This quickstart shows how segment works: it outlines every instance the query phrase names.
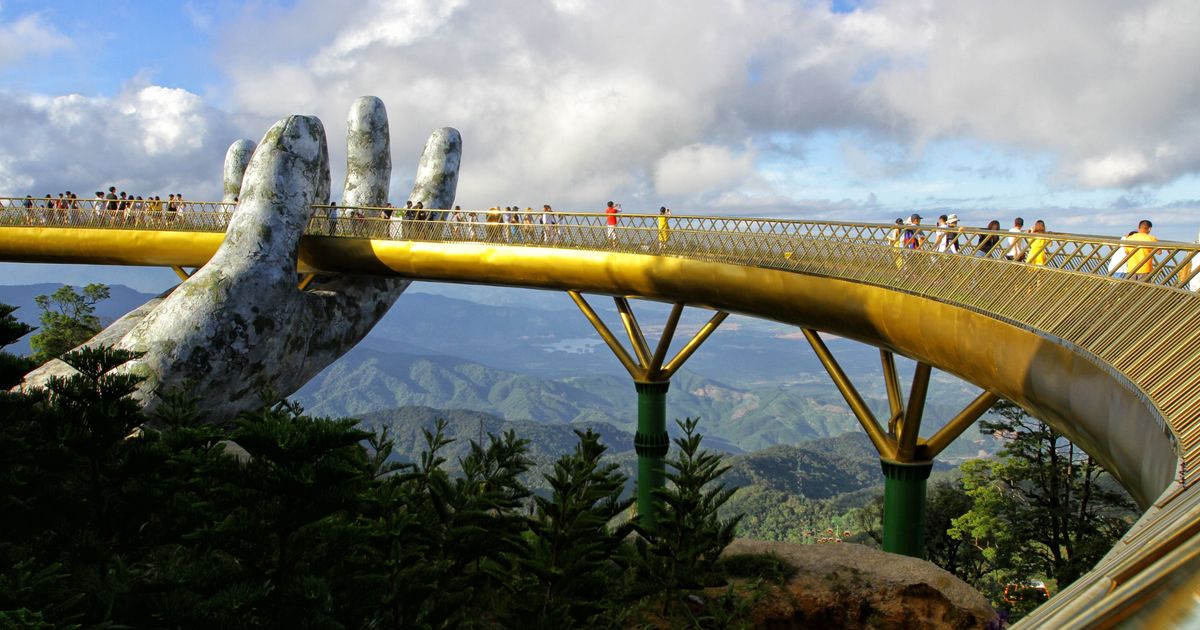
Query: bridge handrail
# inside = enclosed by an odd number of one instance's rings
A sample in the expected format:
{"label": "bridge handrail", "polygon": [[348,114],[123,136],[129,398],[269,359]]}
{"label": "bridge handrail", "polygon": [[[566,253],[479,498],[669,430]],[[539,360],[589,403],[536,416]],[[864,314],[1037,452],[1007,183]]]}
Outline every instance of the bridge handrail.
{"label": "bridge handrail", "polygon": [[[963,227],[952,230],[947,228],[852,222],[621,213],[609,238],[608,214],[591,212],[514,212],[520,223],[489,223],[487,211],[461,212],[467,220],[455,221],[451,210],[425,209],[427,220],[405,219],[404,208],[315,206],[306,232],[314,235],[443,242],[464,241],[522,245],[546,245],[690,255],[712,260],[736,253],[737,262],[775,266],[780,258],[788,259],[799,250],[811,250],[815,243],[855,243],[895,249],[895,255],[904,256],[913,250],[902,247],[901,234],[910,229],[921,237],[915,249],[936,252],[939,235],[945,234],[957,244],[957,252],[944,252],[945,256],[963,255],[1022,265],[1031,263],[1010,257],[1015,238],[1024,252],[1043,251],[1045,267],[1122,280],[1139,266],[1147,275],[1142,281],[1167,287],[1196,290],[1200,284],[1200,244],[1161,241],[1147,246],[1109,237],[1060,233],[1031,234]],[[106,200],[92,198],[67,201],[67,207],[50,207],[57,199],[0,197],[0,225],[12,226],[224,232],[235,203],[202,201]],[[336,207],[336,216],[330,219],[329,210]],[[390,210],[392,219],[382,218]],[[491,216],[503,220],[500,212]]]}

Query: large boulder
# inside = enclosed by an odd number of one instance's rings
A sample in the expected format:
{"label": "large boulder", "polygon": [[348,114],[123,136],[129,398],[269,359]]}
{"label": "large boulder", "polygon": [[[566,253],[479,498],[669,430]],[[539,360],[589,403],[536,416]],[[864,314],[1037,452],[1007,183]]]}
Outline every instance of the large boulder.
{"label": "large boulder", "polygon": [[927,561],[893,554],[855,544],[819,544],[815,545],[749,540],[737,540],[726,549],[725,555],[772,553],[798,570],[786,584],[773,589],[755,603],[751,614],[755,627],[786,628],[890,629],[935,628],[983,628],[995,623],[997,614],[979,592],[948,572]]}

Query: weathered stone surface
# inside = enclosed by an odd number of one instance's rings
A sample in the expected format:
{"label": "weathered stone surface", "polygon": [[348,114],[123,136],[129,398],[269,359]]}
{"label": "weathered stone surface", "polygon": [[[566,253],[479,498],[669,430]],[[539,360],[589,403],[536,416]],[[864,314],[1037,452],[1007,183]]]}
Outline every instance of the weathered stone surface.
{"label": "weathered stone surface", "polygon": [[[401,279],[367,276],[338,276],[314,281],[305,292],[297,289],[298,244],[313,205],[328,203],[330,184],[325,134],[319,119],[293,115],[271,127],[253,154],[239,187],[240,199],[224,240],[214,257],[180,286],[118,321],[87,344],[106,343],[145,354],[122,368],[146,378],[136,397],[153,413],[164,393],[180,387],[198,396],[209,421],[220,422],[291,393],[361,340],[409,284]],[[386,111],[378,98],[364,97],[356,101],[349,115],[348,165],[343,204],[381,206],[387,201],[391,162]],[[453,205],[462,145],[455,129],[440,129],[431,136],[421,160],[411,198],[442,208]],[[51,375],[71,371],[57,360],[27,376],[23,386],[39,386]]]}
{"label": "weathered stone surface", "polygon": [[391,171],[390,132],[386,110],[382,101],[376,97],[364,96],[357,99],[352,106],[347,117],[347,164],[342,205],[355,206],[381,207],[387,203]]}
{"label": "weathered stone surface", "polygon": [[256,146],[252,140],[246,139],[239,139],[232,144],[227,151],[224,163],[223,174],[223,202],[230,203],[234,202],[238,199],[245,171],[250,161]]}
{"label": "weathered stone surface", "polygon": [[[420,160],[412,192],[409,198],[414,204],[421,202],[426,209],[452,209],[456,189],[462,149],[461,137],[457,130],[447,127],[435,131],[428,139]],[[437,218],[445,218],[438,214]]]}
{"label": "weathered stone surface", "polygon": [[754,605],[752,614],[754,627],[788,628],[891,629],[930,628],[964,629],[985,627],[997,615],[982,595],[958,578],[927,561],[893,554],[855,544],[804,545],[791,543],[745,540],[737,540],[726,550],[724,555],[773,553],[798,569],[797,574],[784,586],[774,588]]}
{"label": "weathered stone surface", "polygon": [[[138,323],[157,307],[176,287],[173,287],[126,314],[107,327],[80,347],[89,346],[115,345]],[[35,369],[24,377],[21,387],[42,385],[54,377],[67,377],[74,373],[74,369],[62,361],[56,359],[50,361]]]}

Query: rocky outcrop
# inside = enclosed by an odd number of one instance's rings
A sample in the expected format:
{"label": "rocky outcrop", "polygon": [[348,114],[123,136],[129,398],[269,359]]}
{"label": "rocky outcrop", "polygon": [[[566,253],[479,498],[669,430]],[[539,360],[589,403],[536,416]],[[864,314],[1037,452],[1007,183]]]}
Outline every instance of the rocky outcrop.
{"label": "rocky outcrop", "polygon": [[771,589],[753,605],[751,616],[755,627],[811,629],[823,628],[840,629],[985,628],[997,615],[982,595],[961,580],[929,562],[852,544],[829,544],[807,545],[765,541],[737,540],[725,550],[725,555],[773,553],[797,569],[797,574],[785,584]]}

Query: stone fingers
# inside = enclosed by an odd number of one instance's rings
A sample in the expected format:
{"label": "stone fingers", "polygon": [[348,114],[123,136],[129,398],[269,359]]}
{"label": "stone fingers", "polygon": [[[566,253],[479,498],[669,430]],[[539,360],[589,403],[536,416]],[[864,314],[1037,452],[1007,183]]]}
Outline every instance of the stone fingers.
{"label": "stone fingers", "polygon": [[386,110],[382,101],[378,97],[364,96],[357,99],[350,109],[347,120],[347,165],[342,204],[348,206],[382,207],[387,203],[391,171],[390,134]]}
{"label": "stone fingers", "polygon": [[223,174],[223,194],[222,201],[226,203],[235,202],[239,196],[245,171],[254,152],[256,144],[251,140],[247,139],[239,139],[232,144],[227,151],[224,163]]}
{"label": "stone fingers", "polygon": [[462,146],[461,136],[456,129],[445,127],[434,131],[428,139],[419,163],[410,199],[413,203],[421,202],[425,208],[445,210],[452,208],[454,202],[461,160]]}

